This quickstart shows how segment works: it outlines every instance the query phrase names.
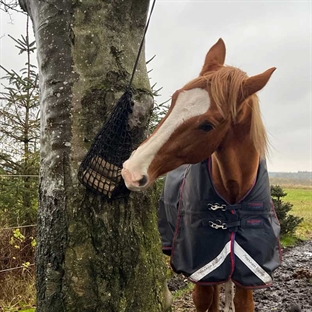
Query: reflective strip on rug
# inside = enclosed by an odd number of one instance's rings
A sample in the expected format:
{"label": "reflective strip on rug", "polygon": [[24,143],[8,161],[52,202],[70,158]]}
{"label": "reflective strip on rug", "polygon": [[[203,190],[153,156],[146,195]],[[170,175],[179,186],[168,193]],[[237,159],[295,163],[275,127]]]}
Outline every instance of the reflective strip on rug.
{"label": "reflective strip on rug", "polygon": [[231,241],[229,241],[225,246],[218,256],[210,262],[199,269],[189,276],[189,279],[195,282],[199,281],[200,280],[207,275],[216,269],[223,263],[230,252],[231,248]]}
{"label": "reflective strip on rug", "polygon": [[264,284],[269,284],[273,281],[270,275],[258,265],[258,263],[240,246],[235,240],[234,245],[234,252],[237,257],[256,275],[259,279],[263,281]]}

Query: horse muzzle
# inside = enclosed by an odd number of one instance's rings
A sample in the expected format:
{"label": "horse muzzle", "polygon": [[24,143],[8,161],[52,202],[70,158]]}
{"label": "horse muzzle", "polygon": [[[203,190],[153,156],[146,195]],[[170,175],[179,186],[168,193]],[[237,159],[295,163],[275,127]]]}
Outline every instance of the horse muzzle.
{"label": "horse muzzle", "polygon": [[121,174],[124,180],[126,186],[129,190],[134,191],[141,191],[147,188],[149,180],[147,175],[145,174],[141,174],[134,172],[132,172],[124,166],[121,172]]}

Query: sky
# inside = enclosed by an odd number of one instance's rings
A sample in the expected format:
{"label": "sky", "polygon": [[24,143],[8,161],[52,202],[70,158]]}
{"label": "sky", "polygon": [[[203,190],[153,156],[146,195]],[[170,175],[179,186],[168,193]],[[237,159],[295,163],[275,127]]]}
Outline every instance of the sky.
{"label": "sky", "polygon": [[[221,37],[227,46],[226,64],[240,68],[250,76],[256,75],[272,67],[277,67],[268,84],[258,93],[263,119],[270,141],[270,152],[268,156],[268,169],[272,172],[285,172],[312,171],[312,66],[311,62],[312,50],[312,1],[221,1],[203,1],[191,0],[187,1],[157,0],[147,34],[146,43],[146,60],[156,55],[155,59],[149,64],[151,84],[157,83],[158,88],[163,87],[156,101],[161,102],[169,99],[174,92],[191,80],[197,77],[203,64],[205,56],[210,47]],[[0,41],[0,63],[7,68],[20,69],[25,61],[19,57],[12,41],[6,34],[18,36],[25,33],[25,19],[18,15],[12,15],[13,24],[6,14],[1,12]]]}

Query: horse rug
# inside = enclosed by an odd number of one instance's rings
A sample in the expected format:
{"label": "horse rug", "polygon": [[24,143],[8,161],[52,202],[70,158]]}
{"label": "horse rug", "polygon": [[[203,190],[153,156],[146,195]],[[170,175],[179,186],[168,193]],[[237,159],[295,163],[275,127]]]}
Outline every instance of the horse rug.
{"label": "horse rug", "polygon": [[168,173],[160,200],[159,209],[159,221],[158,225],[162,240],[163,252],[171,256],[171,266],[175,272],[182,273],[192,282],[204,285],[211,285],[225,282],[230,279],[239,286],[252,289],[271,286],[272,280],[272,273],[281,264],[281,257],[279,241],[280,226],[273,205],[270,194],[269,180],[265,160],[260,161],[256,180],[252,188],[240,202],[231,205],[218,194],[214,187],[211,176],[211,158],[200,163],[192,165],[184,165],[175,170]]}

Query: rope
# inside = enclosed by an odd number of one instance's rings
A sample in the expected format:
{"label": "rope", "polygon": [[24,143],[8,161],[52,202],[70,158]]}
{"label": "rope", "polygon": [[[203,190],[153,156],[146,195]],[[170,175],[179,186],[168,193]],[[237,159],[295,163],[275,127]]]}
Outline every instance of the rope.
{"label": "rope", "polygon": [[146,24],[145,27],[143,35],[138,52],[134,67],[132,73],[131,77],[128,87],[129,90],[131,87],[132,83],[138,63],[139,59],[143,46],[143,45],[145,38],[146,34],[150,21],[152,15],[156,0],[154,0],[152,5],[150,13]]}

